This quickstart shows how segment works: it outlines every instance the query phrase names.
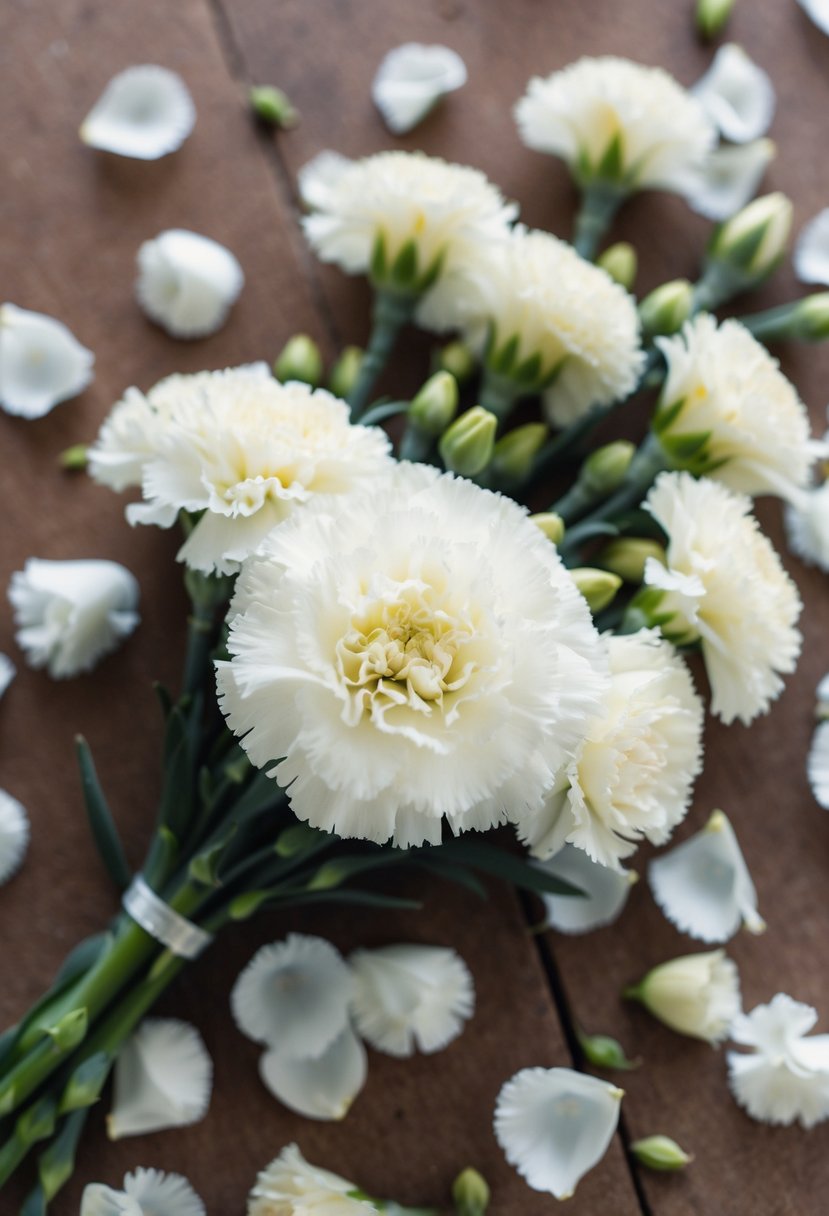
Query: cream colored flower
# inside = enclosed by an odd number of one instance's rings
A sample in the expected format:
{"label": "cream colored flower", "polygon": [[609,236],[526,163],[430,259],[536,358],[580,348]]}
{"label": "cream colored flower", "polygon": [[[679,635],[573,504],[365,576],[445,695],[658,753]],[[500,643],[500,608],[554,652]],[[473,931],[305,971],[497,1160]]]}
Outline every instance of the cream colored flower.
{"label": "cream colored flower", "polygon": [[145,1020],[120,1051],[116,1060],[112,1110],[107,1119],[108,1138],[114,1140],[173,1127],[189,1126],[205,1118],[210,1101],[213,1070],[212,1061],[198,1031],[187,1023],[174,1019],[149,1018]]}
{"label": "cream colored flower", "polygon": [[238,260],[230,251],[214,240],[190,231],[176,229],[162,232],[152,240],[144,242],[139,249],[137,259],[139,273],[136,285],[136,296],[146,314],[174,337],[192,339],[208,336],[222,327],[244,284],[244,275]]}
{"label": "cream colored flower", "polygon": [[667,568],[651,558],[646,564],[641,604],[658,615],[664,634],[681,644],[700,643],[712,692],[712,712],[728,724],[738,717],[746,724],[765,711],[783,688],[782,675],[794,671],[802,640],[796,625],[802,606],[795,586],[782,567],[779,557],[751,514],[751,501],[708,479],[695,480],[689,473],[662,473],[642,506],[656,519],[668,537]]}
{"label": "cream colored flower", "polygon": [[725,138],[735,143],[745,143],[765,135],[771,125],[776,103],[774,87],[768,74],[750,59],[742,47],[729,42],[719,48],[708,70],[691,90],[710,118]]}
{"label": "cream colored flower", "polygon": [[763,346],[738,321],[729,319],[718,325],[714,318],[706,313],[685,324],[680,336],[656,339],[668,368],[653,426],[672,463],[705,474],[737,491],[753,495],[776,494],[786,497],[807,484],[815,451],[807,412],[795,389]]}
{"label": "cream colored flower", "polygon": [[682,956],[653,968],[637,986],[626,991],[626,995],[640,1001],[656,1017],[677,1032],[715,1044],[723,1040],[740,1011],[739,977],[736,966],[721,949],[711,952]]}
{"label": "cream colored flower", "polygon": [[5,883],[15,874],[21,865],[25,856],[30,836],[29,820],[24,807],[18,800],[4,790],[0,789],[0,884]]}
{"label": "cream colored flower", "polygon": [[359,1190],[355,1184],[337,1175],[309,1164],[294,1143],[283,1149],[277,1158],[264,1170],[260,1172],[248,1199],[247,1216],[307,1216],[369,1216],[378,1210],[372,1202],[355,1197]]}
{"label": "cream colored flower", "polygon": [[201,571],[235,572],[243,559],[255,551],[269,532],[317,494],[342,494],[381,472],[389,462],[389,439],[377,428],[350,425],[348,407],[330,394],[297,382],[282,385],[269,376],[263,364],[166,379],[143,399],[134,391],[116,406],[90,453],[91,475],[113,486],[129,485],[141,473],[144,503],[127,506],[129,522],[171,527],[180,512],[203,513],[179,553],[179,559]]}
{"label": "cream colored flower", "polygon": [[196,118],[193,101],[181,77],[168,69],[155,65],[140,65],[131,67],[113,77],[81,126],[80,137],[87,145],[127,157],[148,160],[157,159],[177,149],[192,131]]}
{"label": "cream colored flower", "polygon": [[44,416],[57,404],[80,394],[93,379],[94,354],[80,344],[68,328],[61,322],[43,314],[22,309],[8,303],[0,306],[0,405],[7,413],[31,419]]}
{"label": "cream colored flower", "polygon": [[584,850],[594,861],[622,872],[621,860],[634,852],[640,839],[662,844],[686,814],[695,778],[701,769],[702,706],[684,661],[653,631],[626,636],[605,636],[611,680],[600,711],[588,725],[584,742],[546,799],[541,813],[519,818],[519,834],[537,857],[552,857],[567,842]]}
{"label": "cream colored flower", "polygon": [[625,191],[653,188],[685,193],[689,175],[700,166],[715,141],[715,130],[699,102],[662,69],[648,67],[616,57],[583,58],[544,79],[535,77],[514,111],[522,139],[531,148],[563,158],[581,185],[604,180]]}
{"label": "cream colored flower", "polygon": [[538,809],[559,768],[572,756],[601,697],[606,659],[586,606],[551,545],[514,502],[426,466],[402,464],[339,510],[332,500],[311,504],[290,523],[270,534],[261,556],[245,563],[230,611],[229,662],[217,664],[221,708],[252,762],[280,780],[299,819],[342,836],[412,845],[440,841],[444,816],[455,831],[489,826]]}
{"label": "cream colored flower", "polygon": [[372,84],[372,97],[388,128],[395,134],[403,134],[413,129],[424,119],[445,95],[462,87],[467,81],[466,65],[456,51],[444,46],[407,43],[392,49],[382,60]]}
{"label": "cream colored flower", "polygon": [[177,1174],[167,1174],[155,1169],[139,1168],[125,1176],[121,1192],[98,1183],[88,1184],[82,1195],[80,1216],[205,1216],[205,1206],[187,1179]]}
{"label": "cream colored flower", "polygon": [[780,992],[766,1005],[757,1006],[750,1014],[742,1015],[735,1020],[730,1036],[736,1043],[754,1049],[750,1053],[728,1052],[729,1083],[736,1100],[752,1118],[771,1124],[790,1125],[796,1121],[808,1129],[829,1118],[829,1035],[807,1035],[817,1021],[817,1010]]}

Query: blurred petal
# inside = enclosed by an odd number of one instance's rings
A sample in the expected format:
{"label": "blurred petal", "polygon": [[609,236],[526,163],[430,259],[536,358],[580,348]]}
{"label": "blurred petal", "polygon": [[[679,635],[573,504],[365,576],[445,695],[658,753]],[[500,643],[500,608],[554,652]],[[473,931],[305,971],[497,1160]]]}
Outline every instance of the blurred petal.
{"label": "blurred petal", "polygon": [[156,65],[142,65],[129,68],[113,77],[81,126],[80,135],[83,142],[90,146],[128,157],[147,160],[157,159],[179,148],[193,129],[196,116],[194,104],[183,80],[174,72]]}
{"label": "blurred petal", "polygon": [[14,678],[16,673],[15,665],[7,655],[0,653],[0,699],[4,695]]}
{"label": "blurred petal", "polygon": [[722,221],[739,211],[755,196],[767,167],[776,154],[776,148],[771,140],[763,138],[745,144],[719,147],[710,152],[702,167],[689,186],[688,199],[690,205],[695,211],[709,219]]}
{"label": "blurred petal", "polygon": [[140,247],[137,258],[139,270],[136,291],[139,302],[147,315],[173,336],[180,338],[200,338],[216,332],[222,325],[243,287],[244,275],[240,264],[232,253],[214,240],[186,230],[168,230]]}
{"label": "blurred petal", "polygon": [[201,1037],[194,1027],[181,1021],[170,1019],[147,1019],[121,1050],[116,1063],[113,1109],[107,1120],[107,1130],[110,1140],[196,1123],[206,1115],[212,1090],[212,1062]]}
{"label": "blurred petal", "polygon": [[807,773],[810,785],[814,796],[819,805],[825,809],[829,809],[829,721],[825,721],[818,726],[814,733],[807,761]]}
{"label": "blurred petal", "polygon": [[567,844],[549,860],[537,863],[545,871],[572,884],[584,892],[583,896],[542,895],[547,915],[548,926],[565,933],[575,934],[584,933],[612,923],[619,917],[627,901],[632,886],[639,876],[633,871],[617,871],[593,861],[583,849]]}
{"label": "blurred petal", "polygon": [[0,788],[0,884],[4,883],[16,873],[23,861],[28,845],[30,830],[28,818],[22,803]]}
{"label": "blurred petal", "polygon": [[693,88],[692,92],[725,138],[735,143],[744,143],[766,134],[773,118],[776,102],[774,89],[769,75],[752,61],[741,47],[731,43],[722,46],[717,52],[709,69]]}
{"label": "blurred petal", "polygon": [[82,346],[63,323],[46,315],[18,308],[12,304],[4,304],[0,309],[0,405],[8,413],[29,418],[37,418],[46,414],[57,404],[80,394],[93,379],[94,354]]}
{"label": "blurred petal", "polygon": [[456,52],[445,46],[428,46],[416,43],[408,43],[391,50],[382,61],[372,84],[372,97],[388,128],[395,134],[402,134],[414,128],[433,108],[444,95],[463,86],[468,78],[464,62]]}
{"label": "blurred petal", "polygon": [[826,34],[829,34],[829,0],[799,0],[800,5],[816,26]]}
{"label": "blurred petal", "polygon": [[342,1120],[364,1084],[367,1076],[367,1060],[365,1047],[348,1026],[319,1057],[312,1059],[291,1059],[278,1048],[266,1052],[260,1059],[260,1075],[265,1085],[276,1098],[291,1110],[308,1118],[319,1120]]}
{"label": "blurred petal", "polygon": [[796,1001],[784,993],[778,993],[771,1001],[736,1019],[730,1035],[736,1043],[755,1049],[750,1053],[728,1052],[729,1083],[737,1101],[751,1117],[766,1123],[788,1125],[798,1121],[807,1129],[829,1117],[829,1035],[805,1037],[817,1020],[817,1013],[812,1007]]}
{"label": "blurred petal", "polygon": [[90,1184],[84,1190],[81,1203],[80,1216],[205,1216],[205,1206],[187,1179],[177,1174],[167,1174],[155,1169],[139,1168],[125,1176],[122,1191],[98,1184]]}
{"label": "blurred petal", "polygon": [[829,208],[826,208],[805,225],[797,241],[793,256],[793,262],[796,275],[802,282],[829,285]]}

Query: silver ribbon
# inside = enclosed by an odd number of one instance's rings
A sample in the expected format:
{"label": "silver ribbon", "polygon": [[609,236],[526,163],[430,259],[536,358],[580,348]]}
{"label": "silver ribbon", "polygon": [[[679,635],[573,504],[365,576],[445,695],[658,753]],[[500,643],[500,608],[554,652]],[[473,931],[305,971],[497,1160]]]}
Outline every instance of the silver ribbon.
{"label": "silver ribbon", "polygon": [[178,957],[190,960],[196,959],[213,940],[213,935],[194,924],[172,908],[149,887],[142,876],[137,875],[123,896],[123,908],[142,929]]}

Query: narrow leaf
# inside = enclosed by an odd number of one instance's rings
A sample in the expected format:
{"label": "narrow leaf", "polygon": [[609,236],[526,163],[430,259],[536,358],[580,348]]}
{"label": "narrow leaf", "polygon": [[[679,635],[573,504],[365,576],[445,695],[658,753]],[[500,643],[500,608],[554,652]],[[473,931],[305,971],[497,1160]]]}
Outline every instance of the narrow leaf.
{"label": "narrow leaf", "polygon": [[119,891],[124,891],[131,881],[132,875],[125,856],[122,844],[100,784],[89,747],[84,738],[79,735],[76,739],[76,754],[80,771],[82,790],[92,835],[106,869]]}
{"label": "narrow leaf", "polygon": [[523,889],[541,893],[562,895],[583,896],[584,891],[534,865],[528,860],[482,841],[465,838],[459,838],[434,847],[448,858],[499,878],[508,883]]}

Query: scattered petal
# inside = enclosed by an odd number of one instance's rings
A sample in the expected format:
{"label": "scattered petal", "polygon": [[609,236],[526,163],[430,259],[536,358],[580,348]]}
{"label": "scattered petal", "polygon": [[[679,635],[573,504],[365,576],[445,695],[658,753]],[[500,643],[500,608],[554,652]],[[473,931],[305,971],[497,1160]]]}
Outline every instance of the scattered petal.
{"label": "scattered petal", "polygon": [[189,92],[181,77],[168,69],[155,65],[142,65],[129,68],[113,77],[81,126],[80,137],[89,146],[127,157],[145,160],[155,160],[178,149],[192,131],[196,118],[195,108]]}
{"label": "scattered petal", "polygon": [[796,275],[801,282],[829,285],[829,208],[826,208],[804,226],[797,241],[793,256],[793,262]]}
{"label": "scattered petal", "polygon": [[0,653],[0,699],[4,695],[16,675],[16,667],[10,658],[3,653]]}
{"label": "scattered petal", "polygon": [[375,1203],[357,1197],[358,1189],[354,1183],[328,1171],[314,1166],[307,1162],[296,1145],[292,1144],[283,1148],[278,1157],[260,1172],[248,1200],[247,1216],[299,1216],[303,1213],[317,1213],[321,1216],[366,1216],[377,1211]]}
{"label": "scattered petal", "polygon": [[468,78],[464,62],[456,52],[445,46],[408,43],[391,50],[382,61],[372,84],[372,97],[388,128],[397,135],[410,131],[430,112],[443,96],[463,86]]}
{"label": "scattered petal", "polygon": [[691,90],[725,138],[735,143],[744,143],[766,134],[774,115],[776,100],[773,85],[767,73],[751,60],[742,48],[730,42],[718,50],[708,70]]}
{"label": "scattered petal", "polygon": [[739,975],[735,964],[722,950],[684,956],[671,960],[652,969],[639,984],[627,989],[624,996],[638,1000],[656,1017],[675,1031],[714,1044],[724,1039],[734,1019],[740,1012]]}
{"label": "scattered petal", "polygon": [[456,952],[448,948],[400,944],[369,950],[357,950],[349,959],[354,979],[352,1010],[358,1031],[375,1049],[397,1057],[411,1056],[417,1050],[429,1054],[443,1049],[461,1033],[465,1021],[472,1016],[474,1005],[474,984],[467,966]]}
{"label": "scattered petal", "polygon": [[244,274],[238,261],[230,251],[212,239],[186,230],[175,229],[163,232],[154,239],[142,243],[137,256],[139,274],[136,284],[136,296],[146,314],[174,337],[189,339],[204,337],[221,329],[244,284]]}
{"label": "scattered petal", "polygon": [[122,1192],[98,1183],[88,1185],[84,1190],[81,1202],[80,1216],[205,1216],[205,1206],[187,1179],[177,1174],[167,1174],[155,1169],[139,1168],[125,1176]]}
{"label": "scattered petal", "polygon": [[789,549],[808,565],[812,565],[829,572],[829,480],[821,485],[803,490],[797,494],[786,504],[784,518]]}
{"label": "scattered petal", "polygon": [[715,810],[703,830],[651,862],[648,871],[648,878],[654,897],[667,918],[683,932],[706,942],[725,942],[735,934],[742,924],[752,933],[762,933],[766,927],[757,910],[756,892],[734,831],[723,811]]}
{"label": "scattered petal", "polygon": [[365,1083],[367,1075],[367,1057],[363,1044],[350,1027],[346,1027],[318,1057],[310,1059],[290,1058],[280,1046],[263,1053],[260,1062],[260,1075],[265,1085],[276,1098],[291,1110],[308,1118],[319,1120],[342,1120]]}
{"label": "scattered petal", "polygon": [[291,933],[285,941],[262,947],[238,977],[231,996],[232,1011],[239,1029],[249,1037],[274,1049],[273,1054],[296,1060],[316,1059],[322,1055],[347,1028],[353,981],[348,966],[333,945],[319,937]]}
{"label": "scattered petal", "polygon": [[0,404],[7,413],[32,419],[44,416],[56,405],[81,393],[93,379],[94,354],[81,345],[65,325],[54,318],[7,303],[0,307]]}
{"label": "scattered petal", "polygon": [[146,1019],[122,1049],[117,1059],[115,1071],[113,1109],[107,1120],[107,1133],[111,1140],[172,1127],[186,1126],[200,1121],[207,1114],[212,1086],[212,1062],[202,1039],[194,1027],[182,1021],[171,1019]]}
{"label": "scattered petal", "polygon": [[829,35],[829,0],[798,0],[802,8],[818,28]]}
{"label": "scattered petal", "polygon": [[26,811],[20,802],[5,791],[0,788],[0,884],[4,883],[14,875],[21,865],[27,849],[30,833],[30,827]]}
{"label": "scattered petal", "polygon": [[814,796],[819,805],[825,809],[829,809],[829,721],[824,721],[817,728],[814,733],[807,761],[807,773],[810,785]]}
{"label": "scattered petal", "polygon": [[547,925],[561,932],[572,934],[584,933],[612,923],[619,917],[627,901],[632,886],[639,876],[633,871],[617,870],[593,861],[584,850],[567,843],[558,853],[546,861],[537,863],[541,869],[576,886],[585,894],[581,897],[549,895],[542,896],[547,915]]}
{"label": "scattered petal", "polygon": [[735,1098],[752,1118],[772,1124],[788,1125],[797,1121],[807,1129],[829,1117],[829,1034],[805,1037],[817,1020],[817,1011],[779,992],[769,1004],[757,1006],[749,1015],[740,1015],[733,1024],[731,1036],[735,1043],[755,1049],[750,1053],[728,1052],[729,1083]]}
{"label": "scattered petal", "polygon": [[817,686],[816,691],[816,715],[821,719],[829,717],[829,672],[822,677]]}
{"label": "scattered petal", "polygon": [[608,1082],[564,1068],[529,1068],[523,1070],[506,1083],[499,1094],[495,1115],[495,1135],[506,1156],[533,1189],[550,1193],[560,1200],[571,1197],[579,1181],[604,1155],[617,1128],[623,1091]]}
{"label": "scattered petal", "polygon": [[716,221],[723,221],[741,210],[755,197],[766,169],[776,154],[776,145],[766,137],[742,144],[719,146],[711,151],[702,166],[690,180],[688,199],[690,205],[697,213]]}

